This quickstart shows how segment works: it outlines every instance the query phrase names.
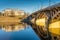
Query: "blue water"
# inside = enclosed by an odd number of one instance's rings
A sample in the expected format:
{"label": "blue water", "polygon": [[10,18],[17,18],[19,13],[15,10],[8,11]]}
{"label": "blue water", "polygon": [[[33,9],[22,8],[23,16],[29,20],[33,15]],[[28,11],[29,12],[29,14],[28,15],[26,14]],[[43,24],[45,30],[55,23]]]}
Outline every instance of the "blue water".
{"label": "blue water", "polygon": [[36,34],[31,27],[27,28],[23,30],[14,32],[6,32],[0,29],[0,40],[40,40],[38,36]]}

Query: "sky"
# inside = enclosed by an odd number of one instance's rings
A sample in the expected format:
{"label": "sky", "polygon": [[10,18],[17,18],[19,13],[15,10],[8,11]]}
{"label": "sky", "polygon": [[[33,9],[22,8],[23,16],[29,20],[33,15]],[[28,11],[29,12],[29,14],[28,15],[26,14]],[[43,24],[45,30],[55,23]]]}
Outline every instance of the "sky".
{"label": "sky", "polygon": [[[45,7],[49,6],[49,0],[0,0],[0,11],[5,10],[3,9],[10,8],[23,10],[28,13],[32,13],[41,9],[41,8],[45,8]],[[57,3],[59,3],[60,1],[60,0],[50,0],[50,5]]]}

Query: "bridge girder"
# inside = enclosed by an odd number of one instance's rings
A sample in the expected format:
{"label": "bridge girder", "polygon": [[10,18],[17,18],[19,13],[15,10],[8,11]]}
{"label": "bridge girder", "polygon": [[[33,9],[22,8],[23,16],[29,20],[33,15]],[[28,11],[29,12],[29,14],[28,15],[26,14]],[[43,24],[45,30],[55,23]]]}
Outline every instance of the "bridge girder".
{"label": "bridge girder", "polygon": [[[38,25],[36,25],[36,19],[43,18],[43,15],[44,17],[47,17],[47,21],[45,22],[46,23],[46,28],[47,28],[47,36],[51,36],[49,35],[49,29],[48,29],[50,22],[52,19],[57,19],[58,18],[60,20],[60,3],[57,4],[55,5],[53,5],[44,9],[39,10],[31,14],[31,15],[26,18],[26,19],[23,20],[28,20],[28,22],[27,23],[30,24],[37,34],[38,34],[39,37],[43,37],[42,40],[44,37],[41,35],[41,32],[43,30],[37,29],[38,28]],[[35,20],[34,21],[35,23],[33,23],[30,20],[32,20],[33,18],[35,18]],[[43,34],[44,34],[44,31],[43,31]],[[51,40],[50,38],[49,40]],[[34,28],[34,27],[36,27]],[[41,31],[39,32],[39,31]],[[45,37],[47,37],[45,36]],[[58,15],[58,16],[57,16]],[[29,22],[29,23],[28,22]],[[36,26],[37,26],[37,27]],[[39,30],[39,31],[38,31]]]}

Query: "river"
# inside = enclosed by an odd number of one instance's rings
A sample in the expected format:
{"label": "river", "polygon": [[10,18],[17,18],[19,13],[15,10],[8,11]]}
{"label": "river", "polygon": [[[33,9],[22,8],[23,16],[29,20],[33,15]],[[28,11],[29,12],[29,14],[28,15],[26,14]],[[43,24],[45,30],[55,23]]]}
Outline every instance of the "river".
{"label": "river", "polygon": [[[15,30],[14,32],[13,30],[10,30],[11,28],[10,28],[11,26],[5,26],[3,27],[2,26],[0,27],[0,40],[39,40],[39,38],[36,33],[34,32],[34,30],[31,28],[32,27],[27,25],[26,27],[24,28],[24,30],[18,30],[17,31]],[[7,29],[7,27],[9,28]],[[12,28],[14,28],[13,26]],[[5,29],[4,28],[5,28]],[[4,30],[3,29],[4,29]],[[6,29],[7,29],[7,30]],[[7,30],[8,30],[8,31]]]}

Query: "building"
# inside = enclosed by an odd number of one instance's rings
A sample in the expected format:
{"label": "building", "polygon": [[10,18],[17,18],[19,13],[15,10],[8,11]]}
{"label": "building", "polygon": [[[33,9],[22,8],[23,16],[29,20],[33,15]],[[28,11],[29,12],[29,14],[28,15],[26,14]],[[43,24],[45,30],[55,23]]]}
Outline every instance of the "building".
{"label": "building", "polygon": [[8,9],[10,8],[6,9],[2,11],[3,15],[4,16],[8,16],[13,17],[11,16],[20,17],[21,18],[26,16],[27,15],[24,11],[17,9]]}

